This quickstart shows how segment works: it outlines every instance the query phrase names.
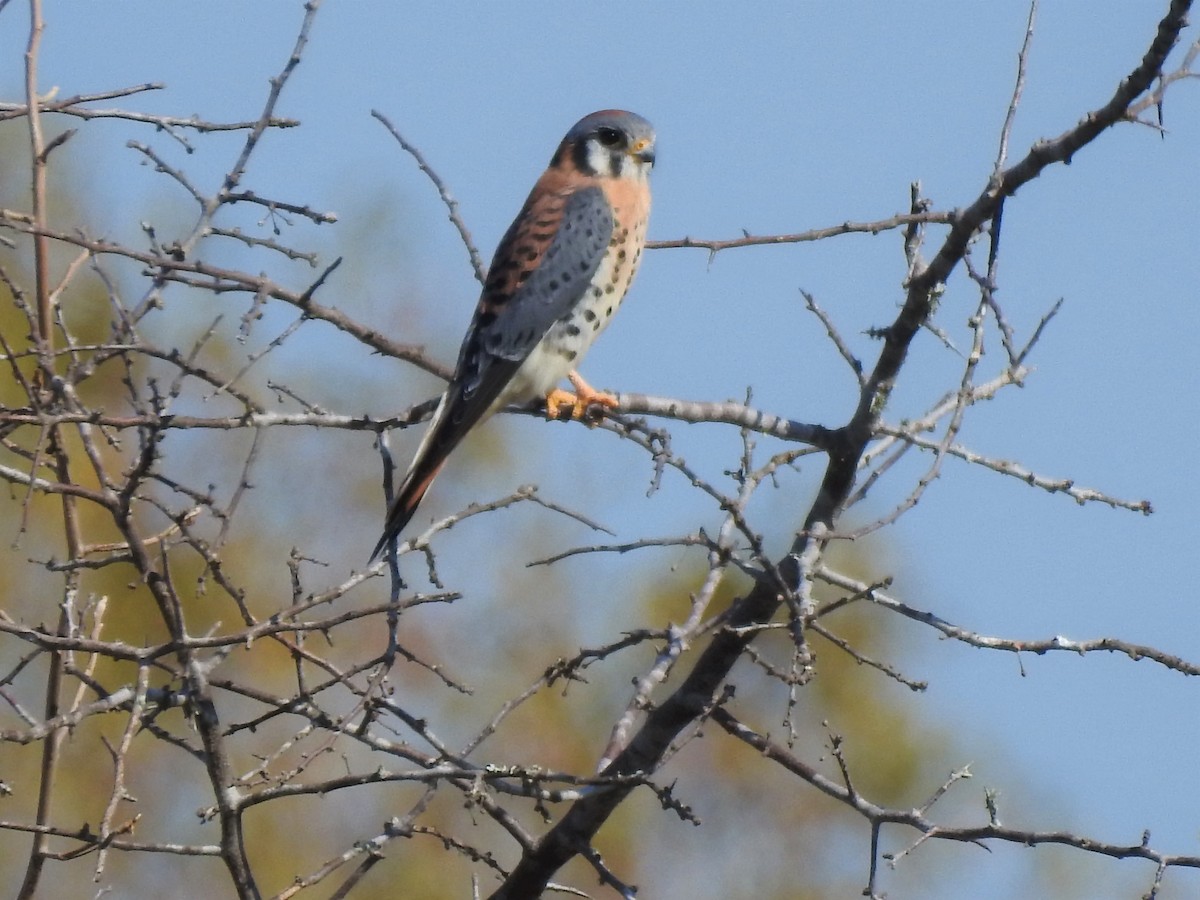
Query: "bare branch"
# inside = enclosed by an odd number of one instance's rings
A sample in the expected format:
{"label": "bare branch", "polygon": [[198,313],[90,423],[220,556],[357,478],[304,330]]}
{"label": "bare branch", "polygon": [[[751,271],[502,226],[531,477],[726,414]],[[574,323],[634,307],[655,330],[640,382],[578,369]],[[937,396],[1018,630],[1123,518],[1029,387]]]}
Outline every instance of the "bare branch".
{"label": "bare branch", "polygon": [[966,644],[980,648],[1041,655],[1057,651],[1065,651],[1081,655],[1101,651],[1121,654],[1133,661],[1148,659],[1184,675],[1200,675],[1200,665],[1150,647],[1112,638],[1101,638],[1078,641],[1059,636],[1045,639],[1029,640],[1008,639],[985,636],[952,624],[933,613],[917,609],[867,584],[837,573],[827,568],[818,571],[818,577],[832,585],[855,592],[855,596],[915,621],[928,625],[946,636]]}
{"label": "bare branch", "polygon": [[847,221],[839,225],[816,229],[792,234],[752,235],[747,234],[740,238],[728,239],[700,239],[688,237],[672,240],[648,241],[646,245],[647,249],[675,249],[684,248],[705,249],[715,254],[723,250],[753,246],[774,245],[811,242],[847,234],[876,234],[915,224],[952,224],[956,214],[947,212],[924,212],[915,214],[897,214],[887,219],[868,222],[855,222]]}
{"label": "bare branch", "polygon": [[[901,810],[883,808],[867,800],[847,785],[834,782],[797,757],[739,721],[725,709],[717,708],[711,718],[732,736],[753,747],[766,758],[782,766],[828,796],[843,803],[873,824],[897,824],[918,830],[922,838],[974,843],[990,840],[998,840],[1025,846],[1048,844],[1064,845],[1086,852],[1120,859],[1135,858],[1151,860],[1164,867],[1200,868],[1200,856],[1168,854],[1151,848],[1145,841],[1130,845],[1111,844],[1086,836],[1063,831],[1041,831],[1001,826],[995,822],[977,826],[956,827],[940,825],[925,816],[928,808]],[[864,893],[876,897],[872,883]],[[953,776],[944,788],[958,779]]]}

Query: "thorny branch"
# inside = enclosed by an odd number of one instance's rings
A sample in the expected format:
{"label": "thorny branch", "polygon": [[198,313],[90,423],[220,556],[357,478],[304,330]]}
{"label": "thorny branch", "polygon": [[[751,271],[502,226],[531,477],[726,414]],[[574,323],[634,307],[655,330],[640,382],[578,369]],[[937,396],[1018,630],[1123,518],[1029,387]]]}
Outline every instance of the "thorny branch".
{"label": "thorny branch", "polygon": [[[724,708],[716,708],[711,719],[732,736],[748,744],[768,759],[782,766],[818,790],[852,808],[876,829],[885,824],[906,826],[921,833],[918,842],[928,839],[975,843],[991,840],[1011,842],[1023,846],[1058,844],[1119,859],[1148,859],[1163,868],[1173,866],[1200,868],[1200,856],[1162,853],[1148,846],[1145,836],[1138,844],[1117,845],[1063,831],[1048,832],[1002,826],[994,820],[984,825],[957,827],[943,825],[928,817],[928,809],[955,782],[970,776],[969,772],[957,773],[936,793],[932,801],[923,808],[902,810],[885,808],[866,799],[847,781],[839,783],[738,720]],[[877,897],[877,859],[873,857],[870,863],[870,877],[863,896]],[[904,853],[885,855],[885,859],[894,864]]]}

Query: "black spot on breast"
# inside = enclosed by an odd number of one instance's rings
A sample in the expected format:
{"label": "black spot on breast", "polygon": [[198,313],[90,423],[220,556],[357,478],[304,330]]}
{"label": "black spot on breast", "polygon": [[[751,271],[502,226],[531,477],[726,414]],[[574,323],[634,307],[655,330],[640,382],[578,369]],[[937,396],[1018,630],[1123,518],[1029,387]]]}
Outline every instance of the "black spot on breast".
{"label": "black spot on breast", "polygon": [[596,315],[594,311],[590,309],[585,309],[583,312],[583,317],[585,321],[590,322],[595,321]]}
{"label": "black spot on breast", "polygon": [[564,330],[567,335],[571,337],[577,337],[580,335],[581,331],[580,327],[572,323],[567,325],[567,326]]}

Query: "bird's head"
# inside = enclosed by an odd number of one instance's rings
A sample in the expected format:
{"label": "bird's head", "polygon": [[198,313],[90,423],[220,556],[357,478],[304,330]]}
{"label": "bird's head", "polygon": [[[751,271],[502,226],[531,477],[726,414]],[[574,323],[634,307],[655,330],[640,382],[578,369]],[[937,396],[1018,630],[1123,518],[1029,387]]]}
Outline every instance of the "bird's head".
{"label": "bird's head", "polygon": [[656,141],[653,126],[644,118],[634,113],[621,110],[602,110],[584,117],[567,132],[552,161],[551,166],[560,165],[568,160],[582,173],[594,176],[643,179],[647,177],[655,161]]}

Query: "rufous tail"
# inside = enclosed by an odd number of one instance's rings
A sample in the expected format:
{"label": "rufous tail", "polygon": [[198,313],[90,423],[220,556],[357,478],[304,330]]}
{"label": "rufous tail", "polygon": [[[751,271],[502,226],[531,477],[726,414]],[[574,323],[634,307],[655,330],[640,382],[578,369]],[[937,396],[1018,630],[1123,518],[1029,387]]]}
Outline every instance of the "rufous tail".
{"label": "rufous tail", "polygon": [[417,450],[409,469],[395,494],[387,514],[383,533],[375,547],[368,562],[374,562],[408,524],[434,480],[445,464],[450,452],[461,439],[461,435],[446,434],[448,398],[444,395]]}
{"label": "rufous tail", "polygon": [[419,505],[436,477],[446,463],[443,456],[431,468],[419,461],[408,474],[396,495],[388,512],[383,533],[372,553],[369,562],[374,562],[394,539],[399,535],[415,514]]}

